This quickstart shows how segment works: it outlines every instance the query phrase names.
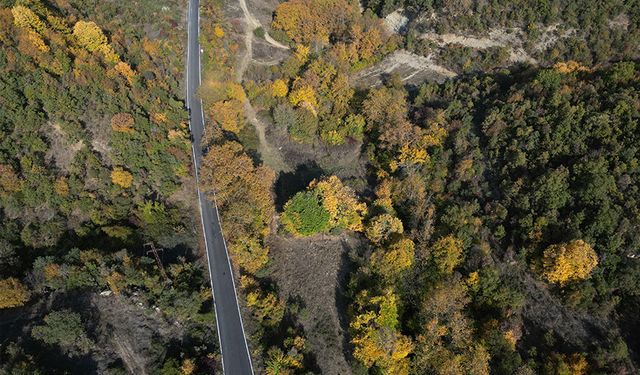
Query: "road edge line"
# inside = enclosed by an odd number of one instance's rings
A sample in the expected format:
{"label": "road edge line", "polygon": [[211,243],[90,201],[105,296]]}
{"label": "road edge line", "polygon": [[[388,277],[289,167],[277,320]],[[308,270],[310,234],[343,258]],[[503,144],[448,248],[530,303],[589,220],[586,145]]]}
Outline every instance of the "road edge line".
{"label": "road edge line", "polygon": [[[191,145],[192,147],[192,161],[193,159],[196,187],[196,191],[198,198],[198,208],[200,216],[200,220],[203,233],[202,236],[205,246],[205,252],[207,260],[207,267],[210,278],[210,283],[216,327],[216,335],[217,333],[220,349],[220,355],[222,368],[224,374],[224,357],[222,353],[222,343],[216,301],[214,292],[213,279],[211,271],[207,238],[206,237],[206,230],[203,217],[201,193],[199,187],[199,177],[198,164],[196,157],[194,142],[192,137]],[[191,133],[191,110],[189,100],[189,59],[191,55],[190,43],[189,42],[191,5],[191,0],[188,1],[187,25],[187,53],[185,75],[186,75],[185,96],[186,106],[189,112],[189,129]],[[198,36],[199,34],[199,10],[198,12]],[[204,116],[203,118],[203,128],[204,126]]]}

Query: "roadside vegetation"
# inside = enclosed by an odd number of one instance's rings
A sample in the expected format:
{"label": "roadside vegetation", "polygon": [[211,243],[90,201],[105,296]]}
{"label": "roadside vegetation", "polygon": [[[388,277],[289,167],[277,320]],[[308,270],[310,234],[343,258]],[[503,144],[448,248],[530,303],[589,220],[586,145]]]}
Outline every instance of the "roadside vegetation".
{"label": "roadside vegetation", "polygon": [[[58,2],[27,0],[0,2],[0,219],[0,373],[208,373],[219,366],[217,341],[206,270],[198,260],[193,204],[194,196],[187,117],[182,100],[182,30],[174,27],[181,21],[181,3],[169,1],[145,1],[139,4],[72,1]],[[145,242],[160,250],[161,263],[157,263]]]}

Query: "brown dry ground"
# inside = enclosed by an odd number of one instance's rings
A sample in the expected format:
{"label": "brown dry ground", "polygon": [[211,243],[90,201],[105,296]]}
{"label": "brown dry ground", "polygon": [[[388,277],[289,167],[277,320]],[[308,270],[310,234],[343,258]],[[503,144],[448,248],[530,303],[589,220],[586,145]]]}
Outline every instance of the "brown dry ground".
{"label": "brown dry ground", "polygon": [[323,374],[352,374],[347,358],[349,339],[347,330],[346,311],[343,294],[343,288],[346,282],[349,251],[359,246],[360,239],[352,235],[343,234],[339,236],[319,235],[306,238],[294,238],[275,235],[270,238],[269,244],[271,251],[270,271],[278,285],[281,297],[286,300],[299,302],[302,306],[299,319],[304,328],[307,340],[307,344]]}

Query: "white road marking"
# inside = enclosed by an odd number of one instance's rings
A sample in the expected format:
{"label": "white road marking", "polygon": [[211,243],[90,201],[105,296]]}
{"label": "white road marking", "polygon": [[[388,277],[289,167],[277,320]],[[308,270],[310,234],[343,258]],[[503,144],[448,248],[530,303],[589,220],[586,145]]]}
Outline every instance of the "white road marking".
{"label": "white road marking", "polygon": [[[216,323],[221,353],[222,353],[222,341],[220,333],[220,327],[218,319],[216,300],[214,290],[210,258],[203,213],[202,209],[203,205],[202,194],[199,188],[199,167],[196,155],[193,136],[192,137],[192,154],[194,162],[194,167],[199,206],[200,216],[204,240],[207,259],[207,267],[209,272],[214,306]],[[239,307],[233,270],[231,264],[225,238],[222,229],[214,191],[213,194],[213,203],[227,259],[227,263],[232,283],[235,301],[240,322],[247,355],[252,375],[254,374],[251,355],[249,350],[242,318]],[[186,83],[186,94],[187,106],[189,106],[189,72],[191,53],[189,40],[189,36],[191,21],[191,1],[189,1],[188,13],[187,56]],[[201,47],[198,56],[198,78],[199,84],[201,87],[201,55],[203,50]],[[202,100],[200,100],[203,131],[204,133],[205,121],[203,110]],[[198,23],[198,33],[200,28],[199,7],[197,11]],[[224,356],[221,354],[222,367],[224,373]],[[189,118],[189,129],[192,130],[191,121],[191,115]]]}

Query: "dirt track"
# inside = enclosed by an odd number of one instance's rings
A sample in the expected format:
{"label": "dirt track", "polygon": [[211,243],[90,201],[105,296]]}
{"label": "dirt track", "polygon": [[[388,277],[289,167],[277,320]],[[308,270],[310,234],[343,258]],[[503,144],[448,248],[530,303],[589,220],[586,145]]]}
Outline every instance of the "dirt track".
{"label": "dirt track", "polygon": [[[244,106],[246,116],[248,120],[255,128],[259,142],[259,152],[263,162],[277,172],[282,171],[287,171],[290,169],[283,159],[278,150],[268,143],[266,136],[266,125],[257,117],[256,112],[248,99],[245,99]],[[260,22],[252,15],[247,6],[246,0],[238,0],[243,13],[245,29],[244,30],[244,40],[245,50],[238,64],[236,71],[236,82],[242,82],[245,73],[250,63],[252,63],[253,57],[254,30],[262,26]],[[270,45],[276,48],[288,50],[290,48],[276,41],[265,31],[264,37],[266,42]]]}

